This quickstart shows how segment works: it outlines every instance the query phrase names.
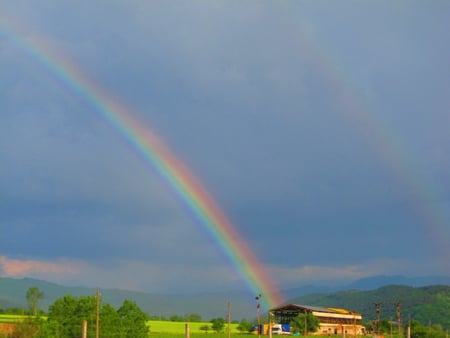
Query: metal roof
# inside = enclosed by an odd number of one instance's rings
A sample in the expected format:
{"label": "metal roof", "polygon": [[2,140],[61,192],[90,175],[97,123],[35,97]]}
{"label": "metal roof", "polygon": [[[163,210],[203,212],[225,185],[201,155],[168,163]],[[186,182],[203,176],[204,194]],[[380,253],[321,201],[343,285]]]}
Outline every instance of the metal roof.
{"label": "metal roof", "polygon": [[286,304],[279,307],[270,309],[269,311],[272,312],[297,312],[310,311],[326,313],[335,313],[341,314],[345,313],[349,314],[354,312],[342,309],[332,308],[328,308],[317,306],[304,305],[296,304]]}

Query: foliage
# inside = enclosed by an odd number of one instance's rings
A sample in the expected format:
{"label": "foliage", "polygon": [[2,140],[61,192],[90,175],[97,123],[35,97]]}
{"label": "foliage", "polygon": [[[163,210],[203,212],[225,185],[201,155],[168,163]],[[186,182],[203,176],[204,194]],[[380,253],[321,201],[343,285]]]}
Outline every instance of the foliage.
{"label": "foliage", "polygon": [[192,313],[190,314],[186,314],[185,317],[185,321],[190,322],[201,322],[202,320],[202,318],[200,314],[196,313]]}
{"label": "foliage", "polygon": [[223,331],[225,324],[225,320],[222,318],[215,318],[211,320],[212,325],[212,329],[218,333]]}
{"label": "foliage", "polygon": [[426,326],[422,325],[419,321],[415,320],[411,321],[411,338],[444,338],[448,335],[444,331],[440,325],[436,325]]}
{"label": "foliage", "polygon": [[381,315],[381,319],[396,320],[397,316],[395,303],[400,302],[401,308],[402,322],[407,323],[409,315],[412,319],[416,319],[424,325],[428,324],[430,320],[434,323],[438,323],[442,325],[444,329],[450,330],[450,286],[437,285],[422,287],[413,287],[397,285],[391,285],[368,291],[356,290],[335,292],[326,294],[313,294],[296,298],[290,301],[293,303],[329,307],[335,307],[347,309],[361,313],[366,324],[376,318],[374,304],[374,302],[382,302]]}
{"label": "foliage", "polygon": [[[55,336],[62,338],[79,338],[82,334],[82,322],[86,319],[88,328],[87,333],[88,338],[95,337],[96,329],[97,307],[97,300],[95,296],[85,296],[78,298],[70,296],[65,296],[50,306],[47,322],[47,329]],[[144,338],[148,337],[148,328],[146,324],[148,319],[147,315],[139,309],[135,303],[126,299],[117,312],[110,304],[102,304],[99,316],[99,335],[103,338],[115,337],[122,338]]]}
{"label": "foliage", "polygon": [[17,315],[24,315],[25,311],[23,308],[15,307],[10,307],[12,308],[2,309],[0,313],[4,314]]}
{"label": "foliage", "polygon": [[128,338],[144,338],[148,337],[149,328],[147,327],[146,323],[148,319],[148,315],[141,310],[136,304],[136,303],[129,300],[125,300],[123,304],[117,312],[121,320],[123,332],[124,333],[123,337]]}
{"label": "foliage", "polygon": [[44,298],[44,292],[43,292],[36,287],[31,287],[27,290],[26,294],[26,298],[30,314],[32,314],[35,316],[37,315],[39,299],[40,300]]}
{"label": "foliage", "polygon": [[99,334],[103,337],[122,337],[124,336],[123,332],[124,326],[119,315],[115,309],[109,304],[102,304],[100,311]]}
{"label": "foliage", "polygon": [[[316,332],[319,328],[320,320],[311,313],[303,314],[305,313],[301,313],[294,318],[293,319],[290,324],[294,332],[300,332],[304,334],[306,332]],[[305,328],[305,323],[306,325],[306,331]]]}
{"label": "foliage", "polygon": [[247,332],[251,331],[252,327],[253,327],[253,323],[248,322],[246,319],[242,319],[240,323],[238,324],[237,329],[241,332]]}
{"label": "foliage", "polygon": [[212,328],[208,325],[202,325],[200,328],[200,330],[205,331],[205,333],[209,333],[207,332]]}
{"label": "foliage", "polygon": [[38,319],[30,317],[28,317],[23,320],[17,323],[15,326],[14,332],[8,337],[12,338],[36,338],[40,337],[41,323],[42,322]]}
{"label": "foliage", "polygon": [[393,324],[389,321],[385,319],[381,319],[379,325],[380,333],[386,333],[386,334],[391,332]]}
{"label": "foliage", "polygon": [[[158,337],[162,335],[184,335],[186,322],[176,322],[157,320],[150,320],[145,323],[150,329],[150,337],[157,335]],[[119,322],[119,319],[115,320],[112,318],[118,318],[111,314],[111,325],[108,321],[109,315],[104,313],[104,306],[112,310],[110,311],[115,311],[113,307],[108,304],[104,304],[100,311],[100,337],[109,338],[121,337],[122,333],[117,331],[119,327],[114,322]],[[217,335],[212,330],[210,322],[194,322],[189,324],[191,336],[199,334],[205,334],[205,330],[201,329],[202,326],[209,326],[208,336],[212,338]],[[4,314],[0,314],[0,323],[16,323],[25,320],[28,316]],[[41,327],[41,331],[49,332],[49,334],[41,337],[55,337],[56,328],[55,323],[51,324],[55,327],[51,327],[44,316],[40,318],[45,326],[46,327]],[[231,327],[231,333],[236,334],[240,333],[237,329],[238,324],[232,322]],[[96,329],[94,327],[88,328],[88,331]]]}
{"label": "foliage", "polygon": [[[84,319],[88,320],[88,328],[95,322],[91,319],[90,321],[89,311],[87,314],[85,306],[83,310],[81,305],[82,299],[79,300],[72,296],[68,295],[60,299],[56,300],[54,304],[49,307],[48,322],[55,331],[55,335],[59,337],[66,338],[78,337],[81,336],[81,324]],[[92,299],[92,305],[95,309],[95,299]],[[86,305],[86,300],[83,300],[84,305]]]}
{"label": "foliage", "polygon": [[183,321],[183,317],[182,317],[179,315],[172,315],[169,319],[170,321],[175,322],[181,322]]}

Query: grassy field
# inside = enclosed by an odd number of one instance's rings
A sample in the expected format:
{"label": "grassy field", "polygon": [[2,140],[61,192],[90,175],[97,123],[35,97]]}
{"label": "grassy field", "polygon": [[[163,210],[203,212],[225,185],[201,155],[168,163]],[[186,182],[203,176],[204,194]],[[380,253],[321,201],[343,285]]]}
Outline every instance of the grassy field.
{"label": "grassy field", "polygon": [[[186,322],[159,321],[152,320],[147,322],[151,332],[151,333],[166,334],[173,334],[177,336],[184,335]],[[192,323],[189,323],[189,329],[191,334],[206,334],[206,331],[199,329],[203,326],[207,326],[211,327],[212,324],[208,322],[196,322]],[[6,314],[0,314],[0,323],[16,323],[27,317],[26,316]],[[231,324],[230,327],[232,333],[235,334],[240,332],[237,329],[237,324]],[[212,329],[207,331],[207,334],[211,335],[211,338],[215,338],[217,336],[212,337],[214,332]],[[227,323],[225,326],[225,332],[227,329]]]}
{"label": "grassy field", "polygon": [[[152,320],[147,322],[150,329],[150,337],[173,338],[185,338],[185,327],[186,323],[184,322],[158,321]],[[200,329],[201,327],[206,325],[211,327],[211,323],[207,322],[197,322],[195,323],[189,323],[190,338],[228,338],[227,331],[227,324],[225,324],[224,331],[223,333],[216,333],[211,329],[206,332],[206,331]],[[20,321],[27,316],[16,315],[0,314],[0,323],[14,323]],[[253,338],[258,336],[248,333],[242,333],[236,329],[239,324],[231,324],[230,327],[232,337]],[[323,336],[314,336],[318,338]],[[299,336],[297,337],[301,338],[304,336]],[[385,336],[389,338],[389,335]],[[393,338],[397,336],[394,335]]]}
{"label": "grassy field", "polygon": [[20,321],[24,318],[26,318],[26,316],[18,315],[4,314],[0,314],[0,323],[14,323]]}
{"label": "grassy field", "polygon": [[[155,333],[165,333],[184,334],[186,322],[157,321],[152,320],[148,322],[150,328],[150,332]],[[199,328],[206,325],[210,327],[212,324],[208,322],[195,322],[193,323],[189,323],[189,327],[190,333],[200,333],[204,334],[207,333]],[[238,324],[231,324],[230,327],[232,333],[240,333],[237,329]],[[208,330],[208,334],[213,334],[213,329]],[[225,332],[227,329],[227,324],[225,324]]]}

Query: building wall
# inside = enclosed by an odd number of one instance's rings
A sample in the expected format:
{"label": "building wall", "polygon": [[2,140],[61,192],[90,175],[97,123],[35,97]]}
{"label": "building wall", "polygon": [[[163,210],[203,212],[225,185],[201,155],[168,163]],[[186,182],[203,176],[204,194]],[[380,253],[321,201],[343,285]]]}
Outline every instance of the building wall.
{"label": "building wall", "polygon": [[311,333],[311,335],[332,335],[336,334],[338,335],[342,335],[344,330],[346,335],[350,337],[356,335],[362,335],[366,334],[365,327],[361,325],[349,325],[333,324],[321,323],[318,331],[314,333]]}

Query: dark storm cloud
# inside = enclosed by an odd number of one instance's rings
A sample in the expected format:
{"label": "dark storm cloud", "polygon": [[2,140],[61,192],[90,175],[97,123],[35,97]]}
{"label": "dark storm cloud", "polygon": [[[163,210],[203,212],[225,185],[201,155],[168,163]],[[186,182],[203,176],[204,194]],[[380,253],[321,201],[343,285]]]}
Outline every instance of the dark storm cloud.
{"label": "dark storm cloud", "polygon": [[[449,202],[449,124],[447,92],[450,86],[446,39],[448,6],[442,3],[382,2],[365,6],[356,2],[289,2],[277,5],[266,2],[221,2],[193,4],[137,1],[126,2],[95,1],[44,3],[0,1],[0,23],[7,19],[24,24],[20,32],[23,38],[38,34],[65,53],[98,84],[129,107],[135,116],[158,132],[217,199],[255,253],[280,278],[277,282],[293,284],[313,279],[315,273],[325,279],[362,277],[374,271],[381,273],[437,273],[444,267],[427,263],[445,254],[433,247],[433,237],[421,242],[431,226],[440,227],[443,234],[449,236],[448,211],[440,225],[430,225],[421,215],[422,201],[432,202],[431,213],[446,209]],[[170,268],[172,277],[189,265],[196,271],[213,271],[217,274],[200,286],[194,280],[189,288],[216,288],[230,266],[217,244],[143,158],[85,102],[9,40],[2,36],[0,43],[0,92],[1,227],[9,227],[9,237],[0,237],[4,266],[20,265],[14,258],[34,258],[29,265],[16,271],[42,271],[39,260],[60,264],[72,260],[81,282],[94,278],[105,283],[119,271],[140,275],[140,283],[123,278],[123,286],[166,288],[163,279],[150,283],[150,275]],[[270,250],[281,238],[284,250]],[[238,277],[228,285],[240,286]]]}

